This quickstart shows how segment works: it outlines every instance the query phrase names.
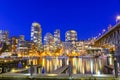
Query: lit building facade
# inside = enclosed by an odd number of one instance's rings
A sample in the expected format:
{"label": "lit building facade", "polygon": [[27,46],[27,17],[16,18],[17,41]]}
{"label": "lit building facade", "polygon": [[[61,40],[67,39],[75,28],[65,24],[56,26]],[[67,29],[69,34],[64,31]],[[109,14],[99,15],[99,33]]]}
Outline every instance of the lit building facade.
{"label": "lit building facade", "polygon": [[46,33],[46,35],[44,37],[44,50],[47,51],[53,51],[54,47],[54,36],[50,33]]}
{"label": "lit building facade", "polygon": [[74,30],[70,30],[66,32],[65,35],[65,41],[69,42],[73,41],[77,41],[78,40],[77,36],[77,32]]}
{"label": "lit building facade", "polygon": [[42,32],[41,25],[38,23],[34,22],[33,24],[32,22],[31,31],[31,41],[32,41],[37,44],[38,48],[38,51],[40,51],[42,47]]}
{"label": "lit building facade", "polygon": [[0,30],[0,41],[4,42],[8,42],[8,31]]}
{"label": "lit building facade", "polygon": [[[73,52],[75,53],[77,50],[76,50],[76,43],[78,39],[77,39],[77,32],[75,30],[70,30],[65,33],[65,42],[63,43],[63,46],[64,46],[64,53],[67,53],[69,55]],[[69,54],[68,53],[69,53]]]}
{"label": "lit building facade", "polygon": [[54,31],[54,44],[56,47],[60,47],[61,42],[60,35],[60,30],[58,29]]}
{"label": "lit building facade", "polygon": [[71,42],[63,42],[64,49],[64,53],[68,55],[75,56],[85,55],[86,53],[87,48],[88,50],[89,42],[87,41],[81,41],[83,40],[79,41],[73,42],[75,41]]}
{"label": "lit building facade", "polygon": [[18,43],[18,38],[14,36],[13,35],[10,39],[11,48],[11,52],[14,52],[12,53],[16,52],[17,47]]}
{"label": "lit building facade", "polygon": [[24,35],[19,35],[18,40],[18,47],[25,47],[26,45],[25,38],[24,40]]}
{"label": "lit building facade", "polygon": [[19,35],[18,40],[18,44],[16,52],[17,52],[19,57],[25,57],[28,53],[28,49],[24,35]]}

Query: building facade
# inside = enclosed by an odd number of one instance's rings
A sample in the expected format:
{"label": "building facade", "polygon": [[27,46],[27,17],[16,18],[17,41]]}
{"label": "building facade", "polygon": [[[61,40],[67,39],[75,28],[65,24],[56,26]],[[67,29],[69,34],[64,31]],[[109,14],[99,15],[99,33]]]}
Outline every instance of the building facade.
{"label": "building facade", "polygon": [[77,41],[78,40],[77,36],[77,32],[74,30],[70,30],[66,32],[65,35],[65,41],[69,42],[70,40],[70,42],[73,41]]}
{"label": "building facade", "polygon": [[8,31],[0,30],[0,41],[4,42],[8,42]]}
{"label": "building facade", "polygon": [[55,47],[59,48],[61,43],[60,34],[60,30],[58,29],[54,31],[54,43]]}
{"label": "building facade", "polygon": [[44,37],[44,51],[53,51],[54,47],[54,36],[50,33],[46,33],[46,35]]}
{"label": "building facade", "polygon": [[14,52],[12,53],[16,52],[16,51],[18,44],[18,38],[14,36],[13,35],[10,39],[11,48],[11,52]]}
{"label": "building facade", "polygon": [[32,41],[37,44],[38,48],[38,51],[40,51],[42,47],[42,32],[41,25],[38,23],[34,22],[33,24],[32,22],[31,31],[31,41]]}

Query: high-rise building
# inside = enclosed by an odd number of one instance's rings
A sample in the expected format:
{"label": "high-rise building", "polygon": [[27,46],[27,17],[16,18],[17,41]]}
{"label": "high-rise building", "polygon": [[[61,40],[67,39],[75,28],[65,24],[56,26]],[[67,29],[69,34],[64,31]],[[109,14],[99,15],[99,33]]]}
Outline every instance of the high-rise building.
{"label": "high-rise building", "polygon": [[52,34],[50,33],[46,33],[46,35],[44,37],[44,45],[53,45],[54,43],[54,38]]}
{"label": "high-rise building", "polygon": [[78,40],[77,36],[77,32],[74,30],[70,30],[66,32],[65,35],[65,41],[69,42],[73,41],[77,41]]}
{"label": "high-rise building", "polygon": [[0,30],[0,41],[4,42],[8,42],[8,31]]}
{"label": "high-rise building", "polygon": [[17,52],[19,57],[25,57],[28,53],[28,48],[26,42],[25,38],[24,40],[24,35],[19,35],[18,40],[18,44],[16,52]]}
{"label": "high-rise building", "polygon": [[11,49],[12,52],[15,52],[17,48],[18,44],[18,38],[14,36],[13,35],[10,39]]}
{"label": "high-rise building", "polygon": [[25,40],[25,36],[23,35],[19,35],[19,38],[17,38],[21,41],[24,41]]}
{"label": "high-rise building", "polygon": [[57,46],[59,46],[61,41],[60,38],[60,30],[58,29],[56,30],[55,30],[54,34],[54,38],[55,46],[59,47]]}
{"label": "high-rise building", "polygon": [[52,51],[54,48],[54,38],[52,34],[50,33],[46,33],[46,35],[44,37],[44,50],[47,51]]}
{"label": "high-rise building", "polygon": [[26,42],[24,38],[24,35],[19,35],[18,40],[18,47],[25,47],[26,46]]}
{"label": "high-rise building", "polygon": [[32,22],[31,31],[31,41],[32,41],[37,44],[38,48],[38,50],[39,52],[42,47],[42,32],[41,25],[38,23],[34,22],[33,24]]}

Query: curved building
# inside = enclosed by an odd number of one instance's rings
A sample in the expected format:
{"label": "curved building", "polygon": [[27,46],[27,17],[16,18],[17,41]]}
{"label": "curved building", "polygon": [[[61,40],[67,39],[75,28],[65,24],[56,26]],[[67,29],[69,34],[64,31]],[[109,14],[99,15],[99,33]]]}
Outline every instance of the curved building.
{"label": "curved building", "polygon": [[32,41],[38,45],[38,49],[39,51],[42,46],[42,32],[41,25],[39,23],[35,22],[33,24],[32,22],[31,31],[31,41]]}
{"label": "curved building", "polygon": [[46,35],[44,37],[44,51],[53,51],[54,49],[54,36],[50,33],[46,33]]}
{"label": "curved building", "polygon": [[66,32],[65,35],[65,41],[77,41],[78,40],[77,36],[77,32],[74,30],[70,30]]}
{"label": "curved building", "polygon": [[52,34],[50,33],[46,33],[46,35],[44,37],[44,45],[50,45],[54,43],[54,38]]}

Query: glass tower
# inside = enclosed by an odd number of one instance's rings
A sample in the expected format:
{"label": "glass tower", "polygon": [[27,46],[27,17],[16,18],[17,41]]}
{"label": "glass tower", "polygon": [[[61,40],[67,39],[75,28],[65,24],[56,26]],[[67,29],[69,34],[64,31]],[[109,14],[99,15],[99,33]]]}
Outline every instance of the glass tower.
{"label": "glass tower", "polygon": [[31,31],[31,41],[32,41],[37,44],[38,48],[38,50],[39,52],[42,46],[42,33],[41,35],[42,31],[41,26],[39,23],[34,22],[33,24],[32,22]]}
{"label": "glass tower", "polygon": [[61,45],[60,44],[61,40],[60,39],[60,30],[58,29],[54,31],[54,36],[55,46]]}
{"label": "glass tower", "polygon": [[8,42],[8,31],[0,30],[0,41],[4,42]]}
{"label": "glass tower", "polygon": [[77,36],[77,32],[74,30],[70,30],[66,32],[65,37],[65,41],[71,42],[72,41],[77,41],[78,40]]}

